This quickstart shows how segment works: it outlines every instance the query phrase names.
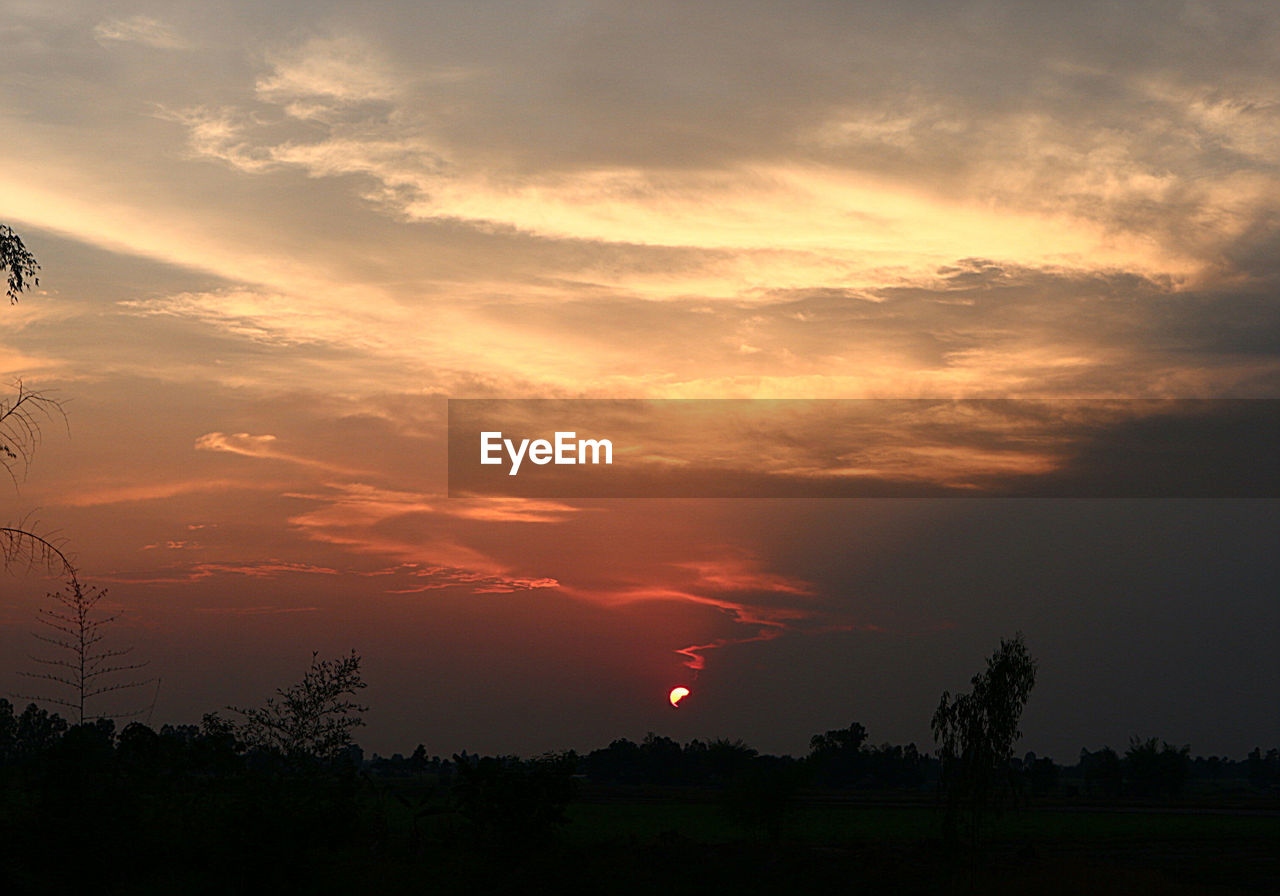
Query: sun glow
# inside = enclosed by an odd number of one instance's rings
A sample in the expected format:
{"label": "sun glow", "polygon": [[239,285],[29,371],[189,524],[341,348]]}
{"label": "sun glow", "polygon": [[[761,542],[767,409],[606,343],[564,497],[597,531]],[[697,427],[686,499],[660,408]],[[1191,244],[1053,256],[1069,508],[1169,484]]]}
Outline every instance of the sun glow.
{"label": "sun glow", "polygon": [[678,686],[671,691],[669,695],[669,699],[672,706],[678,706],[681,700],[690,694],[689,688]]}

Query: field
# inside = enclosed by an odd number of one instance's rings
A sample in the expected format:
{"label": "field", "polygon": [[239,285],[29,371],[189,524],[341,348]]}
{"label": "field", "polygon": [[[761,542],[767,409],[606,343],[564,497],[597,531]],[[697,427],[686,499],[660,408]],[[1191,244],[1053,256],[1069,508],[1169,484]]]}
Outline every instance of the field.
{"label": "field", "polygon": [[1280,813],[1265,810],[1138,806],[1097,808],[1062,806],[1011,810],[992,822],[986,847],[976,856],[950,858],[941,846],[939,813],[933,806],[885,801],[803,801],[785,814],[782,838],[773,844],[760,831],[736,822],[714,801],[644,799],[583,802],[572,806],[565,840],[588,853],[595,848],[618,859],[631,850],[639,861],[633,871],[668,893],[685,891],[680,874],[692,875],[688,893],[734,879],[738,892],[783,892],[791,874],[813,881],[843,882],[918,892],[956,891],[1032,893],[1137,892],[1194,893],[1276,892],[1280,885]]}
{"label": "field", "polygon": [[[1093,802],[1060,793],[993,817],[977,849],[946,847],[936,798],[926,791],[801,790],[788,792],[779,804],[754,791],[748,800],[733,788],[598,784],[576,778],[568,804],[551,799],[524,775],[497,775],[478,791],[428,775],[311,777],[249,774],[220,778],[187,777],[167,783],[96,791],[61,776],[0,792],[0,893],[72,892],[91,880],[102,893],[243,892],[506,894],[773,894],[800,893],[1165,894],[1280,894],[1280,805],[1263,791],[1190,791],[1183,798]],[[75,799],[53,785],[74,785]],[[111,825],[83,824],[86,819],[109,819]]]}

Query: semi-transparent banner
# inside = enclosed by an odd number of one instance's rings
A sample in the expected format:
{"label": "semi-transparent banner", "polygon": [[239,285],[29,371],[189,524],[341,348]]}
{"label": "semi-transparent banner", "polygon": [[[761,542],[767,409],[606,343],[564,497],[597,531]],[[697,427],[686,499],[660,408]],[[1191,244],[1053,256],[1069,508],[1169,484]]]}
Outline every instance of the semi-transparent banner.
{"label": "semi-transparent banner", "polygon": [[492,495],[549,498],[812,498],[883,497],[1280,498],[1280,399],[1197,399],[941,400],[931,399],[785,400],[684,399],[646,400],[455,399],[449,401],[449,495]]}

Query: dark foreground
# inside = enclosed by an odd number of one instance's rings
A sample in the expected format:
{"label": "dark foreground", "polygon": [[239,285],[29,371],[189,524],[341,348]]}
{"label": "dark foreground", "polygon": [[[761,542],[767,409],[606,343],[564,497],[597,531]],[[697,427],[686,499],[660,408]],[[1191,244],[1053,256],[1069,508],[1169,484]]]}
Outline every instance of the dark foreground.
{"label": "dark foreground", "polygon": [[1218,894],[1280,892],[1280,817],[1273,810],[1199,807],[1037,807],[1003,813],[978,850],[944,848],[937,809],[916,797],[809,798],[799,793],[780,815],[782,825],[760,823],[711,792],[587,788],[559,819],[523,812],[528,795],[488,794],[489,807],[445,797],[430,783],[349,777],[301,782],[264,778],[214,792],[194,786],[183,800],[139,798],[110,807],[86,792],[55,805],[36,795],[8,792],[0,827],[0,891],[7,893],[221,893],[263,891],[322,893],[618,893],[669,894],[831,892],[956,893],[1129,893]]}
{"label": "dark foreground", "polygon": [[354,746],[319,755],[252,745],[214,715],[202,727],[129,725],[117,735],[110,721],[69,726],[33,705],[19,715],[0,712],[0,896],[31,894],[421,894],[763,894],[782,893],[1183,894],[1280,893],[1280,750],[1254,751],[1247,762],[1189,759],[1186,750],[1137,740],[1122,761],[1114,751],[1082,752],[1079,765],[1067,769],[1031,755],[1006,769],[1001,797],[976,804],[965,825],[948,825],[936,762],[910,746],[867,748],[857,725],[816,737],[804,759],[760,755],[737,741],[677,743],[651,734],[640,745],[623,739],[583,757],[571,751],[534,757],[428,757],[421,746],[409,757],[364,760]]}

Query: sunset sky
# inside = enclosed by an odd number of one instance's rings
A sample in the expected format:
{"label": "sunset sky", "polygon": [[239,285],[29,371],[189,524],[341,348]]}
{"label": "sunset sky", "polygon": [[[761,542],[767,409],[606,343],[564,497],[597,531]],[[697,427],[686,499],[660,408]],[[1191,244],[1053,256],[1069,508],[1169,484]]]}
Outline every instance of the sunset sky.
{"label": "sunset sky", "polygon": [[[42,263],[41,285],[1,312],[0,371],[62,401],[68,421],[48,420],[31,468],[7,489],[3,518],[65,539],[85,582],[104,586],[124,617],[113,627],[161,679],[153,721],[196,722],[205,711],[253,703],[300,676],[314,650],[365,656],[368,751],[519,752],[604,746],[616,736],[741,737],[762,750],[803,753],[811,734],[861,721],[875,741],[932,743],[927,723],[942,691],[962,689],[1003,637],[1022,630],[1041,669],[1023,724],[1024,746],[1069,762],[1080,749],[1153,736],[1232,756],[1279,742],[1280,510],[1276,500],[819,499],[587,499],[447,496],[447,398],[465,398],[1252,398],[1280,397],[1280,10],[1267,3],[407,2],[103,3],[2,0],[0,17],[0,213]],[[23,693],[35,613],[56,581],[16,568],[0,588],[0,692]],[[852,464],[840,431],[807,424],[784,456]],[[921,444],[907,466],[952,463],[952,452]],[[964,457],[1005,471],[1008,455]],[[692,690],[677,710],[666,697],[676,684]]]}

